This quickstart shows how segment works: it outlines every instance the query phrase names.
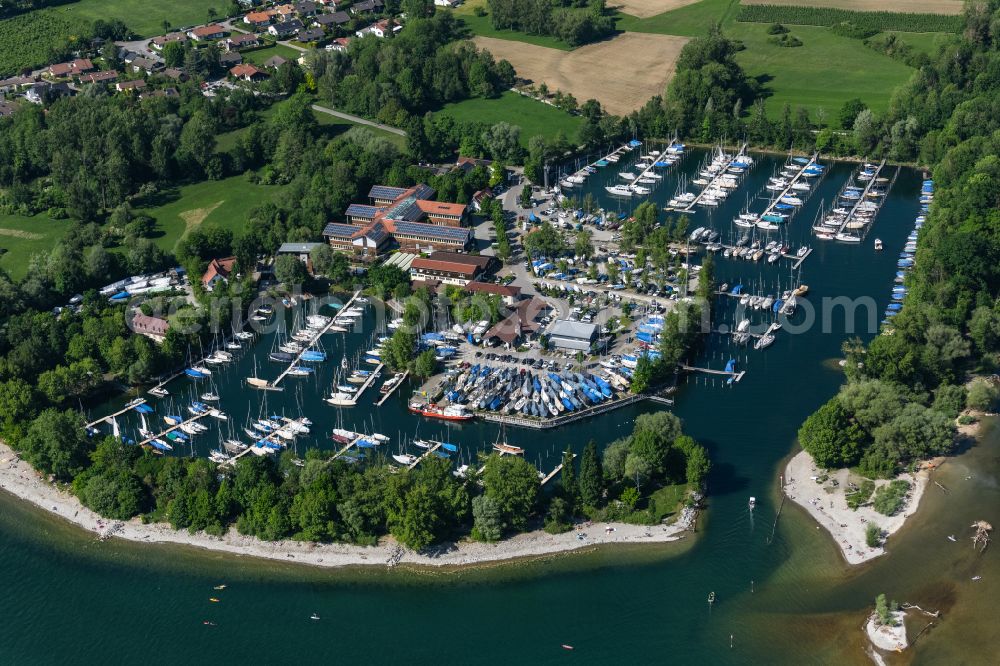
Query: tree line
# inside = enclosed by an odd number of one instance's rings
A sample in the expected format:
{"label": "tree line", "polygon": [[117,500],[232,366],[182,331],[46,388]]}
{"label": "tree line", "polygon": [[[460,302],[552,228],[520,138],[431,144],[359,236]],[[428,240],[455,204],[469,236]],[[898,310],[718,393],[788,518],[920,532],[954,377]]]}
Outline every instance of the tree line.
{"label": "tree line", "polygon": [[499,30],[515,30],[534,35],[549,35],[572,46],[577,46],[602,39],[613,34],[615,29],[613,17],[605,15],[605,0],[488,0],[489,13],[492,26]]}

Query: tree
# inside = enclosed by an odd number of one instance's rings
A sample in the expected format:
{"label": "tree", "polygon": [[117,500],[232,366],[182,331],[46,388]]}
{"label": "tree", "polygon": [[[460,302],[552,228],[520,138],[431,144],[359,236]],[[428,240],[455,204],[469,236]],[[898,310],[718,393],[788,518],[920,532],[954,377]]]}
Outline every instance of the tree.
{"label": "tree", "polygon": [[520,127],[502,121],[491,126],[483,133],[482,140],[493,159],[509,163],[518,163],[522,152],[520,141]]}
{"label": "tree", "polygon": [[163,45],[161,52],[165,66],[173,68],[179,68],[183,66],[186,54],[185,49],[182,43],[175,41],[171,41]]}
{"label": "tree", "polygon": [[567,500],[569,504],[569,511],[572,512],[579,501],[580,492],[576,476],[575,461],[575,454],[573,454],[571,447],[567,445],[562,457],[562,466],[560,483],[563,495]]}
{"label": "tree", "polygon": [[404,545],[414,550],[421,550],[434,543],[444,525],[441,513],[440,501],[427,485],[418,483],[406,493],[402,513],[392,523],[391,531],[394,537]]}
{"label": "tree", "polygon": [[576,233],[574,244],[574,254],[579,257],[590,257],[594,254],[593,243],[593,234],[589,229],[584,229]]}
{"label": "tree", "polygon": [[649,479],[654,470],[653,466],[644,456],[634,452],[630,452],[626,457],[624,467],[624,476],[633,481],[637,490]]}
{"label": "tree", "polygon": [[295,256],[291,255],[281,255],[276,258],[274,269],[276,279],[281,283],[289,287],[300,285],[307,279],[307,270],[305,264]]}
{"label": "tree", "polygon": [[520,193],[519,198],[519,204],[522,209],[528,209],[532,207],[532,190],[531,185],[525,184]]}
{"label": "tree", "polygon": [[967,401],[967,392],[964,387],[950,384],[945,384],[938,387],[934,392],[934,400],[932,408],[953,419],[958,417],[959,413],[964,409]]}
{"label": "tree", "polygon": [[472,537],[478,541],[493,542],[497,541],[502,537],[503,527],[503,520],[502,511],[498,501],[487,495],[480,495],[472,499],[472,510],[474,521],[472,532]]}
{"label": "tree", "polygon": [[592,438],[585,447],[581,458],[580,477],[578,485],[582,502],[586,506],[596,507],[601,504],[604,490],[604,474],[600,458],[598,454],[596,443]]}
{"label": "tree", "polygon": [[859,98],[854,98],[845,102],[842,106],[839,112],[838,117],[841,129],[849,130],[854,128],[856,120],[861,112],[868,109],[867,105]]}
{"label": "tree", "polygon": [[501,456],[494,454],[489,457],[482,479],[486,495],[497,502],[506,525],[516,530],[523,530],[527,525],[528,518],[534,509],[539,490],[539,481],[536,468],[519,456]]}
{"label": "tree", "polygon": [[414,368],[414,373],[417,377],[426,379],[430,377],[434,374],[436,367],[436,360],[434,350],[426,350],[418,355],[415,361]]}
{"label": "tree", "polygon": [[34,467],[44,472],[52,474],[59,480],[68,481],[81,472],[87,463],[87,454],[91,448],[91,444],[84,431],[82,421],[78,413],[72,410],[63,411],[48,409],[40,413],[38,417],[30,424],[26,436],[17,444]]}
{"label": "tree", "polygon": [[817,465],[827,468],[849,466],[856,462],[860,454],[863,434],[859,427],[851,421],[848,414],[835,396],[826,403],[816,412],[809,416],[800,428],[798,434],[800,444],[813,458]]}
{"label": "tree", "polygon": [[879,547],[881,543],[882,532],[878,525],[873,523],[869,523],[866,528],[866,545],[871,548]]}
{"label": "tree", "polygon": [[981,378],[977,378],[970,384],[967,397],[967,406],[971,409],[979,411],[989,412],[994,409],[997,399],[998,393],[996,387],[988,381]]}

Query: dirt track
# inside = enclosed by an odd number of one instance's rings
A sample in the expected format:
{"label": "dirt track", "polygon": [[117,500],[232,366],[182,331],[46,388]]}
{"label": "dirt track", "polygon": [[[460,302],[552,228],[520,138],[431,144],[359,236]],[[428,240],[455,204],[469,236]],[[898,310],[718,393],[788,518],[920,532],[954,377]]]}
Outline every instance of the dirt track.
{"label": "dirt track", "polygon": [[878,11],[954,15],[961,14],[963,7],[963,0],[741,0],[742,4],[749,5],[777,5],[833,8],[857,11]]}
{"label": "dirt track", "polygon": [[519,77],[537,84],[544,82],[551,91],[559,90],[573,95],[580,103],[592,98],[598,100],[607,111],[621,115],[638,109],[652,96],[663,93],[666,85],[674,73],[674,63],[688,38],[673,36],[626,32],[612,39],[588,45],[569,52],[507,40],[478,36],[473,40],[477,47],[488,49],[497,59],[506,59],[513,65]]}

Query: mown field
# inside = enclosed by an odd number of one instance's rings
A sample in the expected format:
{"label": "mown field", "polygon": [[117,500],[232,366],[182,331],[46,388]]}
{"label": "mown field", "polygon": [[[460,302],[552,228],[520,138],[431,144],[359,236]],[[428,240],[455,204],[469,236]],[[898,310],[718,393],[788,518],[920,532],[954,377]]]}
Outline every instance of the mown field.
{"label": "mown field", "polygon": [[156,224],[155,243],[165,251],[173,251],[177,242],[187,232],[199,227],[219,227],[229,229],[237,236],[241,233],[247,215],[251,209],[270,200],[280,192],[281,187],[250,183],[244,176],[240,175],[217,181],[207,181],[170,189],[159,193],[148,200],[136,202],[136,211],[154,217]]}
{"label": "mown field", "polygon": [[526,146],[528,141],[532,136],[541,135],[552,138],[560,130],[569,138],[574,138],[582,121],[580,117],[571,115],[548,105],[512,92],[504,92],[500,98],[494,99],[475,98],[452,104],[446,105],[440,112],[461,121],[471,121],[489,123],[504,121],[521,127],[521,143]]}
{"label": "mown field", "polygon": [[188,27],[209,21],[208,8],[213,7],[220,13],[225,10],[227,3],[202,0],[80,0],[72,3],[48,10],[60,13],[68,17],[80,19],[90,22],[99,19],[121,19],[135,32],[145,37],[150,37],[164,33],[162,24],[165,20],[170,22],[172,28]]}
{"label": "mown field", "polygon": [[955,15],[961,14],[964,4],[963,0],[742,0],[742,5],[783,5],[812,8],[816,7],[868,12],[886,12]]}
{"label": "mown field", "polygon": [[301,53],[285,45],[276,43],[266,47],[241,53],[245,62],[256,64],[261,64],[265,61],[274,56],[280,56],[291,61],[296,61]]}
{"label": "mown field", "polygon": [[0,256],[0,269],[8,273],[13,279],[18,280],[25,276],[31,257],[42,252],[50,250],[55,243],[64,237],[71,225],[69,220],[53,220],[42,214],[30,217],[18,215],[0,215],[0,250],[5,250]]}

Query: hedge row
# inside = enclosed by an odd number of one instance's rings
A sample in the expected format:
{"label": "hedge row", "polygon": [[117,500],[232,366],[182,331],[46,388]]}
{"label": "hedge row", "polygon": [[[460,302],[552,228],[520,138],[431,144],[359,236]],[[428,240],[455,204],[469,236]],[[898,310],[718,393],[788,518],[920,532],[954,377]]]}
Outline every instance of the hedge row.
{"label": "hedge row", "polygon": [[864,31],[947,32],[957,33],[961,31],[964,25],[962,16],[878,11],[867,12],[828,8],[767,5],[741,5],[738,20],[743,22],[776,23],[799,25],[832,26],[843,23],[849,23]]}

